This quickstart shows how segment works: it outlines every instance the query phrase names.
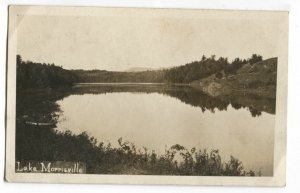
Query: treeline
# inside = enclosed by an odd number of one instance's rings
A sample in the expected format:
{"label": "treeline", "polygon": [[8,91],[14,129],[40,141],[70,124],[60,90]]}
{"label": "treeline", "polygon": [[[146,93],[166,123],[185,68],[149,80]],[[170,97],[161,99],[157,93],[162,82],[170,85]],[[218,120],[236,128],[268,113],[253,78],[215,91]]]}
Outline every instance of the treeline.
{"label": "treeline", "polygon": [[122,82],[157,83],[189,83],[193,81],[198,80],[219,72],[224,71],[225,75],[231,74],[235,74],[237,70],[247,63],[253,64],[262,60],[262,56],[253,53],[252,58],[246,59],[235,58],[232,62],[228,62],[228,59],[221,57],[216,59],[215,55],[208,58],[203,55],[201,61],[196,61],[180,66],[162,70],[151,70],[139,72],[124,72],[100,70],[66,70],[53,64],[37,63],[29,61],[27,62],[22,61],[21,55],[17,55],[17,87],[21,89],[32,88],[53,88],[69,86],[77,82],[101,82],[105,83],[109,82],[113,83]]}
{"label": "treeline", "polygon": [[236,74],[238,69],[239,69],[244,65],[248,63],[252,65],[263,60],[262,56],[256,54],[252,54],[251,58],[245,59],[236,58],[231,62],[228,61],[228,58],[220,57],[217,60],[215,55],[213,55],[209,58],[203,55],[201,60],[192,62],[182,66],[174,67],[165,71],[164,80],[169,83],[189,83],[193,81],[201,79],[214,74],[221,76],[222,75],[221,71],[224,71],[225,76],[229,75]]}
{"label": "treeline", "polygon": [[25,62],[20,55],[17,55],[17,88],[20,89],[43,88],[54,88],[66,87],[70,86],[75,82],[79,81],[78,77],[72,72],[68,70],[66,70],[61,67],[57,66],[53,64],[37,63],[29,61]]}
{"label": "treeline", "polygon": [[251,65],[263,60],[262,56],[254,54],[248,59],[244,59],[236,58],[230,63],[227,58],[221,57],[220,56],[217,60],[215,55],[208,58],[203,55],[201,61],[196,61],[180,66],[162,70],[150,70],[139,72],[117,72],[101,70],[91,70],[87,71],[81,70],[73,70],[74,74],[76,74],[81,82],[133,82],[162,83],[189,83],[193,81],[198,80],[219,72],[223,70],[226,75],[234,74],[245,64],[250,63]]}
{"label": "treeline", "polygon": [[160,83],[165,82],[164,76],[166,71],[162,70],[147,71],[137,72],[120,72],[116,71],[96,70],[72,70],[73,73],[79,78],[80,82],[97,82],[110,83],[125,82],[142,83],[140,82],[147,83]]}
{"label": "treeline", "polygon": [[165,77],[166,82],[175,83],[189,83],[195,80],[201,79],[206,77],[219,71],[223,69],[228,65],[228,61],[227,58],[220,57],[220,58],[216,60],[214,55],[209,58],[207,58],[203,56],[201,61],[195,61],[191,63],[189,63],[183,66],[175,67],[172,68],[168,70],[166,70]]}

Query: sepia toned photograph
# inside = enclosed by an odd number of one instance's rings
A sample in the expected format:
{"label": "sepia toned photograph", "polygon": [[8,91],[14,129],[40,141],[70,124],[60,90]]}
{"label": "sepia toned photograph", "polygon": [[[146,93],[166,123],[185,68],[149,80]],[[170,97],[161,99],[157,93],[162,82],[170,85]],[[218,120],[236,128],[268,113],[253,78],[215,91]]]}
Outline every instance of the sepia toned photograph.
{"label": "sepia toned photograph", "polygon": [[6,179],[11,182],[98,183],[222,185],[242,185],[281,186],[285,184],[285,160],[287,72],[288,11],[254,11],[175,9],[80,7],[10,6],[9,12],[7,95],[6,160]]}

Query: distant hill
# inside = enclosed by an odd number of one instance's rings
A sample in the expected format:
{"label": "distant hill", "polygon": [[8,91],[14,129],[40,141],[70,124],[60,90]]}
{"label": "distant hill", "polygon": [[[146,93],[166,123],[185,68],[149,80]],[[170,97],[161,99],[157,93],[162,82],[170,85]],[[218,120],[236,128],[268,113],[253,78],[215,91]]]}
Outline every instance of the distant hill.
{"label": "distant hill", "polygon": [[142,71],[130,72],[115,71],[97,70],[72,70],[73,73],[77,76],[79,80],[78,82],[87,83],[91,82],[96,83],[96,82],[103,83],[159,83],[164,82],[164,76],[165,72],[161,70]]}
{"label": "distant hill", "polygon": [[141,67],[133,67],[128,69],[124,72],[137,72],[150,71],[155,70],[153,68]]}

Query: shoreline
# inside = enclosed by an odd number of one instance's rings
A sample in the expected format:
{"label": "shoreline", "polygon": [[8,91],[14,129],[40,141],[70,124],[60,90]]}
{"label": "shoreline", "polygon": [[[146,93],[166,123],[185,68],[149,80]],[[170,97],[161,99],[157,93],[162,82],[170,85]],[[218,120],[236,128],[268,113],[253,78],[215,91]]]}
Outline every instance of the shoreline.
{"label": "shoreline", "polygon": [[[273,88],[268,89],[267,87],[249,88],[241,89],[235,88],[225,84],[213,81],[210,82],[204,84],[206,85],[204,85],[198,84],[194,82],[188,83],[162,83],[140,82],[111,82],[107,83],[103,82],[97,82],[85,83],[87,82],[79,83],[75,83],[71,86],[73,87],[90,85],[117,86],[122,86],[120,85],[126,86],[143,85],[147,85],[151,86],[152,85],[173,86],[187,86],[192,87],[196,89],[199,89],[210,96],[214,97],[218,97],[234,95],[239,94],[250,95],[254,95],[262,97],[270,98],[275,99],[276,97],[276,89],[274,94]],[[214,85],[214,84],[218,84],[218,88]]]}

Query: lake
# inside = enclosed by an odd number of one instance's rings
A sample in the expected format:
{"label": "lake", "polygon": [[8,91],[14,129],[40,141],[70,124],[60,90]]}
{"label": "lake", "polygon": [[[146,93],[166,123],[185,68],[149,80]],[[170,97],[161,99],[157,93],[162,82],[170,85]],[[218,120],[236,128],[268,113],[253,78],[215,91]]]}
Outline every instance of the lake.
{"label": "lake", "polygon": [[265,176],[273,175],[273,153],[275,118],[275,100],[245,95],[228,96],[221,98],[214,98],[207,95],[196,88],[181,85],[175,86],[157,84],[81,84],[74,87],[71,93],[56,102],[60,107],[61,112],[58,121],[56,129],[60,131],[71,130],[75,135],[85,131],[90,135],[107,144],[110,143],[114,146],[119,146],[117,141],[120,137],[124,140],[134,143],[139,148],[146,147],[150,150],[155,150],[158,154],[163,153],[166,149],[175,144],[179,144],[189,149],[195,147],[201,149],[219,149],[222,160],[228,160],[231,155],[242,161],[245,169],[259,171]]}

